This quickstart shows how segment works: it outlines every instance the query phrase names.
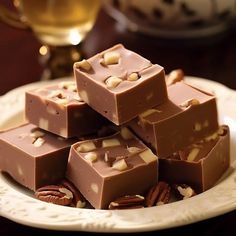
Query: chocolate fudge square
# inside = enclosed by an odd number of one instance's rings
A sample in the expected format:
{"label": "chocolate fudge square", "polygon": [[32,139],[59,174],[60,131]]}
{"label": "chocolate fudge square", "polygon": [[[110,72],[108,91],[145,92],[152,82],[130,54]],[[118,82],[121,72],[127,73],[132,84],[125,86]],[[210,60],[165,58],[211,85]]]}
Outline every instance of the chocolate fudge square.
{"label": "chocolate fudge square", "polygon": [[102,126],[108,124],[108,120],[89,107],[78,95],[75,83],[75,81],[64,81],[55,85],[47,86],[39,89],[35,89],[31,91],[26,92],[25,109],[25,117],[30,123],[34,124],[43,129],[66,138],[73,137],[79,137],[90,134],[97,131]]}
{"label": "chocolate fudge square", "polygon": [[168,92],[169,100],[162,104],[151,109],[149,109],[144,112],[127,124],[127,126],[153,150],[161,159],[169,156],[173,153],[193,143],[198,141],[214,132],[218,129],[218,118],[216,100],[214,96],[191,86],[183,82],[178,82],[168,87]]}
{"label": "chocolate fudge square", "polygon": [[78,141],[78,139],[65,139],[58,136],[42,130],[31,124],[26,124],[19,127],[0,133],[0,170],[7,173],[19,183],[28,188],[35,191],[37,188],[57,182],[64,178],[69,154],[70,146],[74,143]]}
{"label": "chocolate fudge square", "polygon": [[192,187],[199,193],[208,189],[212,187],[219,179],[225,171],[229,168],[230,160],[230,132],[228,126],[220,126],[218,131],[206,137],[200,141],[185,148],[175,153],[167,158],[159,158],[160,171],[159,169],[160,178],[171,183],[177,183],[190,185]]}
{"label": "chocolate fudge square", "polygon": [[81,61],[74,64],[74,70],[78,91],[81,98],[95,110],[117,125],[123,124],[137,116],[140,113],[146,110],[164,102],[167,98],[167,92],[165,80],[164,68],[156,64],[154,65],[148,60],[139,55],[138,54],[127,49],[122,45],[118,44],[86,60]]}
{"label": "chocolate fudge square", "polygon": [[82,141],[72,145],[68,162],[67,172],[66,176],[81,192],[94,208],[104,209],[108,208],[109,203],[118,197],[126,195],[132,195],[143,194],[152,186],[157,183],[158,175],[158,159],[150,150],[126,128],[122,128],[120,132],[108,137],[98,139]]}

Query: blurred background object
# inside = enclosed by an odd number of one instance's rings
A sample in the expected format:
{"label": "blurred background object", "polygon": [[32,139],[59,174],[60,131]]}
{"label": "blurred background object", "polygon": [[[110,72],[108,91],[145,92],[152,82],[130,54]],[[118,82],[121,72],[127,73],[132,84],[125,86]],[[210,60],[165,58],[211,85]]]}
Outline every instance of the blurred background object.
{"label": "blurred background object", "polygon": [[79,60],[82,58],[81,43],[92,28],[95,22],[100,6],[100,0],[40,0],[14,0],[13,2],[20,15],[14,13],[2,5],[0,5],[0,19],[4,22],[14,27],[24,29],[32,30],[37,39],[42,43],[42,45],[39,50],[41,57],[40,59],[45,68],[42,78],[43,80],[57,78],[71,74],[71,69],[74,62]]}
{"label": "blurred background object", "polygon": [[223,32],[228,29],[231,22],[236,17],[236,0],[148,0],[144,1],[142,0],[132,0],[128,1],[124,0],[104,0],[108,13],[113,17],[121,24],[133,31],[138,31],[147,34],[167,38],[192,38],[212,35]]}

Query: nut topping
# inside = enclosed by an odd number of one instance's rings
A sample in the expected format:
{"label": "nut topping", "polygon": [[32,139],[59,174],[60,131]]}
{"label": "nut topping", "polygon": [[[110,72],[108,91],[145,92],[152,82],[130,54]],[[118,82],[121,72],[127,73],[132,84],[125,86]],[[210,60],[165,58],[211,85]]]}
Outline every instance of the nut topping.
{"label": "nut topping", "polygon": [[126,127],[122,127],[120,133],[123,139],[128,140],[128,139],[132,139],[134,136],[131,131],[127,128]]}
{"label": "nut topping", "polygon": [[157,156],[153,154],[151,150],[149,149],[148,149],[140,153],[139,154],[139,155],[144,162],[149,163],[153,161],[157,160]]}
{"label": "nut topping", "polygon": [[173,186],[174,188],[181,197],[182,199],[186,199],[192,197],[196,195],[196,192],[189,186],[185,184],[176,184]]}
{"label": "nut topping", "polygon": [[117,170],[122,171],[128,168],[128,166],[125,160],[126,159],[122,159],[114,162],[113,161],[112,168]]}
{"label": "nut topping", "polygon": [[111,76],[105,80],[105,84],[107,85],[107,88],[114,88],[118,86],[122,81],[122,79],[118,77],[115,76]]}
{"label": "nut topping", "polygon": [[100,62],[100,64],[105,65],[118,64],[120,58],[120,54],[116,52],[108,52],[104,54],[103,58]]}
{"label": "nut topping", "polygon": [[227,130],[222,126],[220,126],[217,132],[217,134],[221,136],[225,136],[227,134]]}
{"label": "nut topping", "polygon": [[126,196],[120,197],[110,203],[108,209],[112,210],[115,209],[128,209],[143,208],[144,206],[144,200],[145,200],[143,196],[139,195],[128,195]]}
{"label": "nut topping", "polygon": [[33,140],[33,144],[35,147],[39,147],[43,145],[45,142],[45,140],[43,138],[39,137]]}
{"label": "nut topping", "polygon": [[87,153],[84,157],[86,161],[91,162],[91,163],[96,161],[97,159],[97,154],[94,152],[91,152]]}
{"label": "nut topping", "polygon": [[83,59],[84,60],[74,63],[74,68],[81,69],[86,70],[84,71],[89,71],[91,69],[91,65],[90,64],[87,60]]}
{"label": "nut topping", "polygon": [[195,99],[191,99],[189,100],[188,100],[184,102],[181,104],[180,103],[180,107],[182,107],[186,108],[190,106],[199,105],[200,104],[199,100]]}
{"label": "nut topping", "polygon": [[167,86],[169,86],[181,81],[184,80],[184,74],[183,70],[179,69],[178,69],[171,71],[166,77],[166,82]]}
{"label": "nut topping", "polygon": [[160,181],[157,185],[153,186],[148,192],[146,196],[145,205],[148,207],[155,206],[153,205],[158,205],[167,204],[170,200],[170,195],[171,187],[165,182]]}
{"label": "nut topping", "polygon": [[102,142],[102,146],[103,148],[107,147],[111,147],[118,146],[120,145],[120,141],[118,139],[112,138],[110,139],[104,139]]}
{"label": "nut topping", "polygon": [[86,141],[88,142],[84,142],[79,145],[76,150],[79,152],[88,152],[93,150],[97,148],[96,147],[94,143],[90,141]]}
{"label": "nut topping", "polygon": [[139,79],[139,77],[138,73],[131,73],[127,78],[128,81],[135,81]]}

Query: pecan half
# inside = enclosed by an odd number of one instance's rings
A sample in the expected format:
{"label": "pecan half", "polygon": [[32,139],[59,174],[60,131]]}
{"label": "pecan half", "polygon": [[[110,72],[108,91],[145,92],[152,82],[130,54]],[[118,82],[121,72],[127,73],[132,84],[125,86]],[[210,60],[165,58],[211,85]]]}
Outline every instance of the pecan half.
{"label": "pecan half", "polygon": [[175,184],[174,183],[173,188],[176,192],[179,198],[184,199],[185,199],[195,196],[196,194],[195,190],[193,188],[186,184]]}
{"label": "pecan half", "polygon": [[36,190],[35,195],[38,199],[49,203],[58,204],[56,205],[70,206],[80,208],[85,207],[86,203],[85,199],[79,191],[74,185],[74,184],[67,180],[62,180],[60,184],[56,185],[50,185],[42,187]]}
{"label": "pecan half", "polygon": [[108,209],[131,209],[142,208],[145,206],[143,205],[145,200],[143,196],[139,195],[125,195],[127,196],[120,197],[110,203]]}
{"label": "pecan half", "polygon": [[55,204],[60,205],[66,206],[71,204],[73,197],[73,196],[72,192],[63,186],[61,185],[49,185],[40,188],[36,190],[35,195],[38,199],[46,202]]}
{"label": "pecan half", "polygon": [[149,207],[156,205],[160,205],[168,203],[170,200],[170,195],[171,187],[166,182],[160,181],[160,182],[151,188],[148,192],[145,199],[145,204],[148,208]]}
{"label": "pecan half", "polygon": [[72,203],[71,201],[70,206],[78,208],[82,208],[85,207],[86,203],[86,200],[85,199],[80,192],[74,185],[73,183],[67,180],[63,180],[61,183],[62,185],[72,192],[73,196]]}

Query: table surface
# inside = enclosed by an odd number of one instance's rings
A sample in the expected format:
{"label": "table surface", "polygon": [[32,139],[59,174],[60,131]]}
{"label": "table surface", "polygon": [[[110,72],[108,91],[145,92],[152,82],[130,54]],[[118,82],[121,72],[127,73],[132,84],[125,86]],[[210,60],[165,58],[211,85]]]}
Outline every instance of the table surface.
{"label": "table surface", "polygon": [[[92,31],[90,32],[83,45],[84,54],[88,57],[117,43],[123,43],[126,47],[139,53],[153,62],[162,65],[167,73],[176,68],[182,68],[186,74],[213,80],[221,83],[233,89],[236,89],[236,27],[220,35],[203,39],[187,40],[165,40],[130,32],[118,24],[102,10]],[[38,52],[40,44],[31,32],[26,32],[8,27],[0,22],[0,96],[8,91],[19,86],[39,80],[42,72],[42,67],[38,61]],[[179,235],[188,235],[192,234],[203,235],[236,235],[235,218],[236,220],[236,210],[235,211],[204,221],[186,226],[165,230],[159,231],[158,235],[168,235],[172,233]],[[47,233],[47,230],[37,229],[17,224],[7,219],[0,217],[0,234],[7,233],[20,233],[25,235],[29,235],[33,233]],[[53,232],[59,234],[63,234],[63,232]]]}

